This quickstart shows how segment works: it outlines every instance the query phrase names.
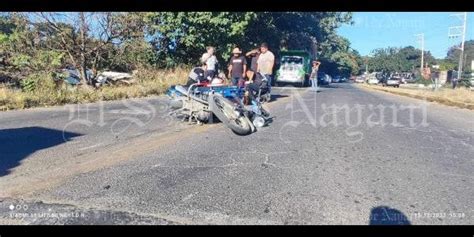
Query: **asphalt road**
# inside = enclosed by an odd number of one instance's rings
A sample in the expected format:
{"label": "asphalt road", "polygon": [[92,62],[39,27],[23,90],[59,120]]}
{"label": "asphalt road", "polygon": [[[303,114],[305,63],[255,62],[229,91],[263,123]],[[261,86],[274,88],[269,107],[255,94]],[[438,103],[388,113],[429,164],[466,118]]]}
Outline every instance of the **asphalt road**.
{"label": "asphalt road", "polygon": [[265,105],[274,117],[272,124],[248,136],[237,136],[221,124],[203,125],[189,125],[168,117],[166,99],[160,97],[0,113],[0,224],[363,224],[474,224],[474,112],[360,88],[350,84],[342,83],[323,88],[318,92],[294,88],[274,88],[275,101]]}

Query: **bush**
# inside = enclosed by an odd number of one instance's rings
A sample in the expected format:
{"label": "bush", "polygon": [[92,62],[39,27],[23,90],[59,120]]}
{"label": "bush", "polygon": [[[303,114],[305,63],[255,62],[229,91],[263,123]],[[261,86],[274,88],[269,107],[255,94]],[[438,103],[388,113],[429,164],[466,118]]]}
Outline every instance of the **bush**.
{"label": "bush", "polygon": [[20,81],[20,84],[22,91],[27,92],[31,92],[35,90],[36,88],[36,81],[34,79],[30,78],[27,78]]}
{"label": "bush", "polygon": [[423,84],[424,86],[428,86],[433,83],[432,82],[431,80],[427,80],[422,78],[421,75],[416,75],[415,79],[416,77],[415,83],[418,84]]}
{"label": "bush", "polygon": [[138,70],[134,76],[136,80],[136,84],[128,85],[105,86],[97,89],[69,86],[64,83],[60,86],[53,80],[54,76],[50,73],[38,73],[28,76],[22,83],[24,89],[20,90],[16,90],[5,88],[0,88],[0,110],[20,109],[33,107],[59,105],[71,103],[85,103],[103,100],[114,100],[163,94],[169,86],[176,84],[184,84],[187,80],[188,73],[190,68],[184,67],[182,68],[170,69],[166,70],[148,69],[143,68]]}
{"label": "bush", "polygon": [[471,80],[467,78],[462,78],[462,79],[458,81],[458,85],[459,87],[463,87],[470,88],[472,85]]}

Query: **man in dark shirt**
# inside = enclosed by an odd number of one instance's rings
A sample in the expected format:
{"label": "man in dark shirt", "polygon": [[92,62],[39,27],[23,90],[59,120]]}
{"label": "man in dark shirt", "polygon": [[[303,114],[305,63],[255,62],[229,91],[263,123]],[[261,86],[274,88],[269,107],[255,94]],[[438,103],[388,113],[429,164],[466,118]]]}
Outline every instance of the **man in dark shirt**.
{"label": "man in dark shirt", "polygon": [[242,55],[240,54],[242,53],[239,48],[234,48],[233,52],[232,50],[233,55],[230,60],[229,65],[229,76],[232,80],[232,84],[235,86],[243,87],[245,83],[244,82],[245,75],[247,67],[247,63],[246,58]]}

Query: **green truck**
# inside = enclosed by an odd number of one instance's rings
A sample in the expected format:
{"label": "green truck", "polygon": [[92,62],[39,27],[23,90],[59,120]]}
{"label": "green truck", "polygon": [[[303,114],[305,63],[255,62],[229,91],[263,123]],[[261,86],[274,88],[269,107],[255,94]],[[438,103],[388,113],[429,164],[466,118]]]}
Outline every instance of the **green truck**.
{"label": "green truck", "polygon": [[285,84],[291,84],[300,86],[304,87],[309,85],[309,76],[311,73],[311,55],[309,52],[302,50],[289,50],[280,52],[280,66],[278,70],[277,70],[275,83],[277,86]]}

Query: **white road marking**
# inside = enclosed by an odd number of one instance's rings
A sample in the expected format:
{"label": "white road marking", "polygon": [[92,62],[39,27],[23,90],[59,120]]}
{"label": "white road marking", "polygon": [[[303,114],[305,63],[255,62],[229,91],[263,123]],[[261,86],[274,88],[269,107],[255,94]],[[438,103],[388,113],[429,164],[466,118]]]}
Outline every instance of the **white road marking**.
{"label": "white road marking", "polygon": [[82,151],[83,150],[85,150],[97,147],[103,144],[101,143],[97,144],[91,146],[85,147],[78,149]]}

